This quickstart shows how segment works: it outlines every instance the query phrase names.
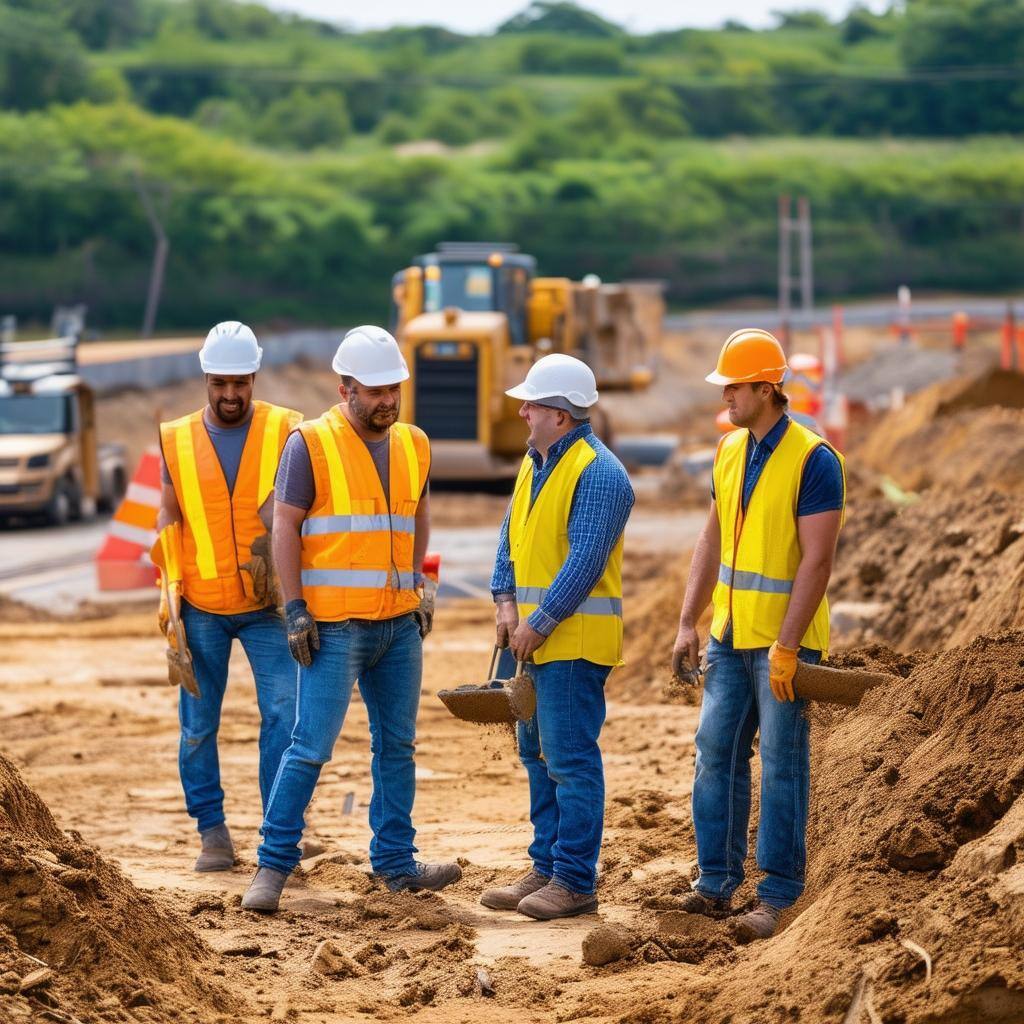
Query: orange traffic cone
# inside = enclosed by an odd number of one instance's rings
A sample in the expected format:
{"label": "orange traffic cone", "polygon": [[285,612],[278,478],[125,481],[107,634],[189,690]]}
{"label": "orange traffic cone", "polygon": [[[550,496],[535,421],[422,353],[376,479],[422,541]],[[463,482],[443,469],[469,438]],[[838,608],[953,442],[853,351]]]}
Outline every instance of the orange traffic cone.
{"label": "orange traffic cone", "polygon": [[109,524],[105,538],[96,556],[98,586],[101,591],[138,589],[152,586],[157,582],[158,573],[148,554],[157,536],[156,526],[161,496],[160,463],[159,448],[151,445],[143,454],[123,500]]}

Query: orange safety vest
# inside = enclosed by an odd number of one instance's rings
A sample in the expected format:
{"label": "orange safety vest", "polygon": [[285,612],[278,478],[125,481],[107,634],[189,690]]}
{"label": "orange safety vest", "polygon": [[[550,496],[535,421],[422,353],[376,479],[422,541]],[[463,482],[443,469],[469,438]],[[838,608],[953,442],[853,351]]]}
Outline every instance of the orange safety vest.
{"label": "orange safety vest", "polygon": [[251,558],[250,547],[255,538],[267,531],[257,513],[273,489],[278,463],[287,437],[303,418],[300,412],[256,400],[233,491],[229,492],[223,470],[205,425],[203,410],[160,425],[160,438],[163,455],[181,511],[183,525],[182,596],[196,608],[218,614],[237,614],[258,610],[264,605],[254,599],[251,574],[239,567]]}
{"label": "orange safety vest", "polygon": [[416,609],[420,600],[414,589],[413,555],[416,513],[430,467],[430,446],[425,432],[410,424],[394,423],[389,430],[390,495],[386,498],[372,455],[337,405],[316,420],[304,422],[299,427],[308,447],[315,483],[315,499],[301,528],[301,579],[303,596],[313,617],[320,621],[339,621],[351,618],[378,620],[393,618]]}

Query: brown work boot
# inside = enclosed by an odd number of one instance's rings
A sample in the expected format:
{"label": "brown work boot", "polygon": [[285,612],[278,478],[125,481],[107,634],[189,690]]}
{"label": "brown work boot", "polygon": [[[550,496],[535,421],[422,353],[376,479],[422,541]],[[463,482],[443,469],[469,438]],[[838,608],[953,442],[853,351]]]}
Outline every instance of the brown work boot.
{"label": "brown work boot", "polygon": [[729,915],[731,907],[731,898],[727,897],[721,898],[708,896],[696,890],[692,890],[680,899],[675,909],[688,913],[719,919]]}
{"label": "brown work boot", "polygon": [[758,940],[770,938],[777,929],[781,914],[779,909],[759,901],[753,909],[735,918],[732,922],[732,929],[737,942],[744,944]]}
{"label": "brown work boot", "polygon": [[550,881],[542,888],[521,900],[516,908],[518,912],[536,920],[549,920],[597,912],[598,902],[596,895],[577,893],[554,881]]}
{"label": "brown work boot", "polygon": [[522,900],[548,885],[550,879],[538,873],[534,868],[509,886],[486,889],[480,896],[480,903],[489,909],[502,910],[516,910]]}

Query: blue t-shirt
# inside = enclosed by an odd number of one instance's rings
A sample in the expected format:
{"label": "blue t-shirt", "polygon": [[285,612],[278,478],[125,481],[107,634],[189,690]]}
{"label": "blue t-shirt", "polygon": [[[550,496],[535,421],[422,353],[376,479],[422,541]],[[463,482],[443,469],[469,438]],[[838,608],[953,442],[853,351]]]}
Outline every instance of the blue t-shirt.
{"label": "blue t-shirt", "polygon": [[[813,451],[806,461],[798,499],[797,515],[801,517],[842,509],[844,501],[843,472],[837,457],[827,445],[821,444]],[[745,512],[756,484],[765,465],[781,439],[790,421],[790,417],[784,414],[760,442],[753,441],[752,435],[748,437],[743,505]],[[715,498],[714,482],[710,490]]]}
{"label": "blue t-shirt", "polygon": [[[233,492],[246,440],[252,420],[251,414],[246,422],[237,426],[227,428],[211,425],[204,415],[203,422],[222,468],[229,493]],[[161,480],[167,484],[172,483],[166,464],[161,462]]]}

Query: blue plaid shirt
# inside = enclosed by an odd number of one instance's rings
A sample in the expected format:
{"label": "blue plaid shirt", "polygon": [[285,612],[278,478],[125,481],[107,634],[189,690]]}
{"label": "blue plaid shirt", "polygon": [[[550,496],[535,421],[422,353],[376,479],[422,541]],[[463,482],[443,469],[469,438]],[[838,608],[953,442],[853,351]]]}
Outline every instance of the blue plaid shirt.
{"label": "blue plaid shirt", "polygon": [[[583,437],[595,451],[597,457],[584,469],[577,482],[570,509],[568,524],[569,554],[550,587],[542,605],[529,616],[528,623],[542,635],[548,636],[560,622],[572,615],[601,579],[612,551],[624,529],[634,502],[634,494],[626,471],[614,454],[595,436],[589,423],[584,423],[567,434],[551,447],[546,462],[533,447],[527,451],[534,464],[531,492],[531,507],[564,453]],[[516,585],[509,543],[510,504],[502,525],[491,587],[495,599],[515,597]]]}

